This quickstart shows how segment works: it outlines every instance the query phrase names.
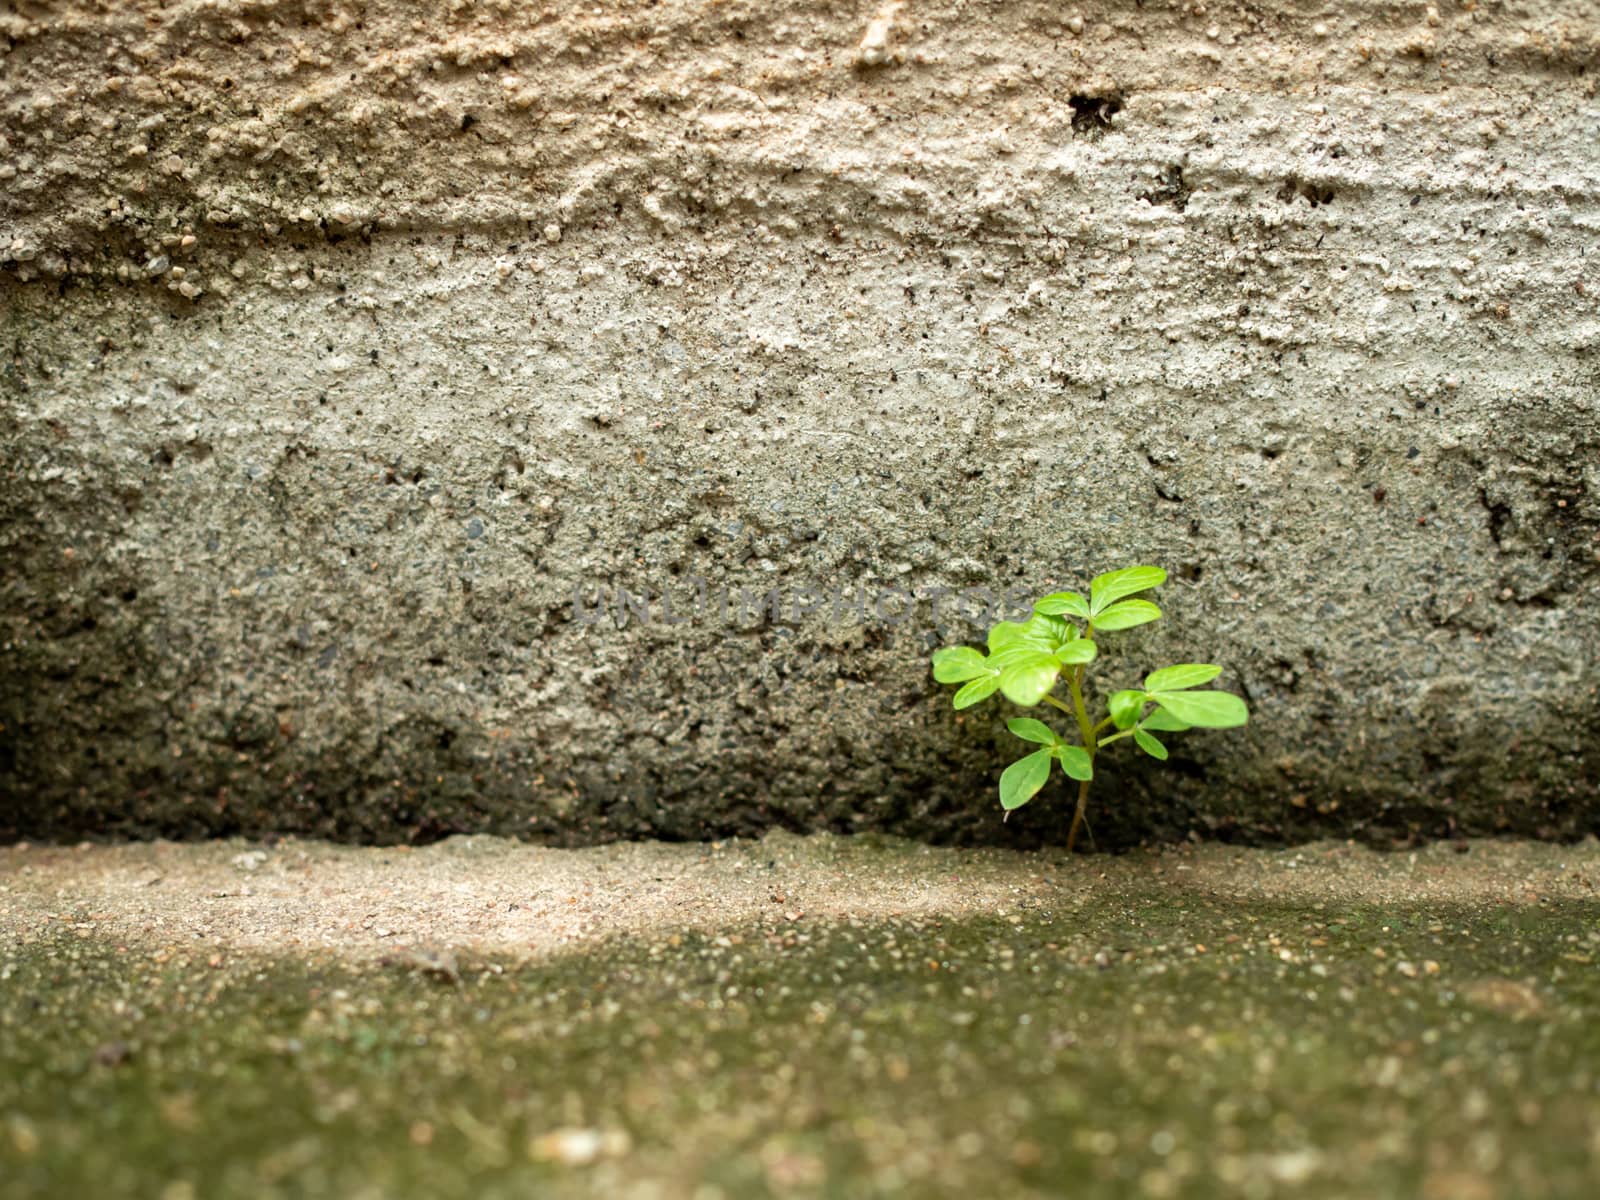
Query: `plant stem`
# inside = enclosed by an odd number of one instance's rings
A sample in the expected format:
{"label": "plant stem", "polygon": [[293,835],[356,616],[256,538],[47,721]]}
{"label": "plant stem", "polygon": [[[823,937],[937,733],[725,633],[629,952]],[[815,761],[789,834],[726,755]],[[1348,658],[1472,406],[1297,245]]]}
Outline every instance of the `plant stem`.
{"label": "plant stem", "polygon": [[1096,745],[1095,732],[1087,712],[1081,686],[1084,670],[1083,665],[1078,665],[1068,677],[1069,687],[1073,702],[1073,711],[1077,721],[1085,750],[1093,757]]}
{"label": "plant stem", "polygon": [[[1097,749],[1096,730],[1089,717],[1082,690],[1082,682],[1085,670],[1080,664],[1069,676],[1069,685],[1076,717],[1082,737],[1084,747],[1092,763]],[[1074,850],[1079,829],[1084,821],[1090,784],[1090,780],[1082,780],[1080,784],[1075,812],[1068,836],[1067,849],[1070,854]]]}
{"label": "plant stem", "polygon": [[1069,831],[1067,846],[1068,853],[1073,852],[1080,827],[1084,821],[1090,782],[1086,781],[1080,781],[1076,810]]}

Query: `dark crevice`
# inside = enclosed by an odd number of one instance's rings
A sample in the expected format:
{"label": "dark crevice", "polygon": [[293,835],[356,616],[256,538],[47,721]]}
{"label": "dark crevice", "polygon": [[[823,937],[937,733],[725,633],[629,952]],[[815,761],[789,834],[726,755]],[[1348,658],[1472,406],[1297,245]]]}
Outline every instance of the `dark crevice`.
{"label": "dark crevice", "polygon": [[1185,210],[1193,190],[1185,180],[1182,167],[1178,164],[1171,164],[1164,168],[1157,185],[1149,190],[1140,194],[1139,198],[1153,205],[1170,207],[1180,212]]}
{"label": "dark crevice", "polygon": [[1112,119],[1123,107],[1123,97],[1120,93],[1115,92],[1102,96],[1083,94],[1075,94],[1070,97],[1069,103],[1073,111],[1071,126],[1076,134],[1097,137],[1112,127]]}
{"label": "dark crevice", "polygon": [[1292,175],[1285,179],[1277,194],[1277,199],[1286,204],[1293,203],[1297,198],[1304,199],[1314,208],[1332,203],[1335,193],[1331,186],[1317,183]]}
{"label": "dark crevice", "polygon": [[1490,535],[1498,548],[1504,550],[1504,538],[1513,514],[1509,505],[1501,502],[1492,502],[1485,489],[1479,488],[1478,497],[1488,515],[1488,527]]}

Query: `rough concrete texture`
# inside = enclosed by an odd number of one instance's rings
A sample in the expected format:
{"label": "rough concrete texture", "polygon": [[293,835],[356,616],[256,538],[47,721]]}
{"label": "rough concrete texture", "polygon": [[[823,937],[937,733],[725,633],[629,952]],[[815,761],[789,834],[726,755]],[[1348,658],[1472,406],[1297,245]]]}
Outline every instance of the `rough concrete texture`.
{"label": "rough concrete texture", "polygon": [[1600,929],[1595,920],[1600,843],[1556,847],[1508,840],[1381,854],[1334,842],[1273,850],[1183,845],[1095,859],[781,833],[708,845],[621,844],[571,850],[456,837],[425,848],[334,847],[315,841],[0,848],[0,1198],[539,1200],[1059,1200],[1592,1200],[1600,1167]]}
{"label": "rough concrete texture", "polygon": [[0,836],[301,831],[384,840],[488,829],[563,841],[813,827],[1030,840],[1060,836],[1065,790],[1000,826],[991,789],[1009,738],[998,701],[959,719],[927,673],[926,652],[975,628],[810,616],[606,627],[572,620],[573,588],[708,589],[1060,586],[1135,560],[1167,564],[1169,624],[1128,636],[1118,687],[1163,660],[1212,659],[1254,705],[1249,730],[1186,740],[1159,775],[1125,757],[1105,766],[1095,801],[1100,845],[1171,836],[1429,835],[1501,830],[1566,836],[1597,828],[1600,475],[1600,12],[1594,4],[986,4],[623,4],[541,11],[514,4],[62,2],[10,6],[1,81],[5,325]]}

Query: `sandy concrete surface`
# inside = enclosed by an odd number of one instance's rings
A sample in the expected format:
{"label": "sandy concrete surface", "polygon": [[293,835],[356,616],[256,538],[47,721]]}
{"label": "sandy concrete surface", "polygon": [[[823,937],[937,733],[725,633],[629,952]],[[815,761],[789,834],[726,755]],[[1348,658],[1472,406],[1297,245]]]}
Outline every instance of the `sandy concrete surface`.
{"label": "sandy concrete surface", "polygon": [[748,1200],[827,1197],[1346,1200],[1351,1196],[1463,1200],[1577,1200],[1590,1196],[1600,1156],[1599,846],[1478,841],[1386,855],[1331,841],[1278,852],[1210,847],[1101,856],[942,850],[903,840],[773,834],[759,841],[553,850],[475,836],[415,850],[355,849],[307,841],[10,849],[0,852],[0,1200],[88,1194],[115,1198],[582,1197],[633,1200]]}
{"label": "sandy concrete surface", "polygon": [[424,848],[353,848],[293,839],[268,848],[241,842],[0,849],[0,930],[24,940],[67,927],[102,941],[228,952],[304,953],[330,951],[358,959],[408,950],[454,950],[539,955],[620,935],[652,936],[758,925],[790,934],[841,921],[1021,915],[1158,890],[1175,906],[1201,899],[1253,904],[1326,902],[1405,906],[1536,907],[1542,903],[1597,900],[1600,848],[1593,840],[1571,847],[1490,841],[1390,855],[1329,841],[1277,852],[1217,847],[1144,852],[1114,857],[936,849],[899,840],[775,834],[708,845],[623,844],[577,850],[539,848],[488,837],[459,838]]}

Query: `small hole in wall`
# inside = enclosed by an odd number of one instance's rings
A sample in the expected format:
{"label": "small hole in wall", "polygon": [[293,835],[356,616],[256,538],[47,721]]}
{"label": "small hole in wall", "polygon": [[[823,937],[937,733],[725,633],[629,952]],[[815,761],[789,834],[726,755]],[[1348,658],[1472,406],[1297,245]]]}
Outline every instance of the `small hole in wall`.
{"label": "small hole in wall", "polygon": [[1293,203],[1296,198],[1301,198],[1310,204],[1313,208],[1332,203],[1335,193],[1331,186],[1316,183],[1291,175],[1285,179],[1277,194],[1277,199],[1286,204]]}
{"label": "small hole in wall", "polygon": [[1193,189],[1185,180],[1181,164],[1171,164],[1163,169],[1160,180],[1156,186],[1140,194],[1139,198],[1153,205],[1170,207],[1180,212],[1185,210]]}
{"label": "small hole in wall", "polygon": [[1180,566],[1178,573],[1180,578],[1191,583],[1198,583],[1203,576],[1203,567],[1197,563],[1187,563]]}
{"label": "small hole in wall", "polygon": [[1071,126],[1076,134],[1091,136],[1099,136],[1112,127],[1112,118],[1123,108],[1123,96],[1119,93],[1112,93],[1102,96],[1078,94],[1070,96],[1069,103],[1073,111]]}

